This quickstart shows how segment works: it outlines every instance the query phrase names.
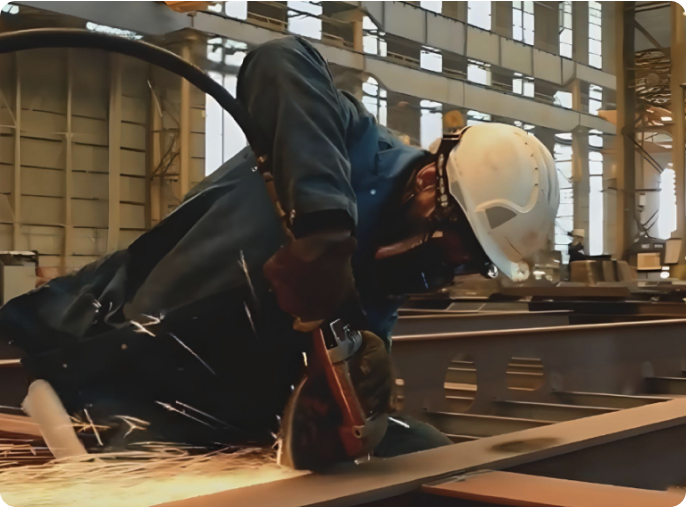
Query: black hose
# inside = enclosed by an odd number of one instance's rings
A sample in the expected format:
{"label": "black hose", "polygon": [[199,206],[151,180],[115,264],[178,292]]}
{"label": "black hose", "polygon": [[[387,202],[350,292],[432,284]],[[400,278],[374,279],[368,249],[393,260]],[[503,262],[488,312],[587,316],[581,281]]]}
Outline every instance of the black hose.
{"label": "black hose", "polygon": [[172,52],[146,42],[80,29],[58,28],[32,29],[0,34],[0,54],[33,49],[50,48],[76,48],[97,49],[127,55],[157,66],[182,77],[217,101],[220,106],[232,116],[244,133],[258,160],[268,154],[269,150],[265,139],[260,136],[247,111],[225,88],[207,75],[204,71]]}

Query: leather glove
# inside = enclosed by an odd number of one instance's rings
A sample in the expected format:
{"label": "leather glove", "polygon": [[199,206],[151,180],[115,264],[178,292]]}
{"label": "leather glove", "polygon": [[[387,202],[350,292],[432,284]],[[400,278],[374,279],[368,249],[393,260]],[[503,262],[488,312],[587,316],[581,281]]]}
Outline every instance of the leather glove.
{"label": "leather glove", "polygon": [[349,367],[350,377],[364,411],[367,416],[393,412],[393,394],[395,383],[390,356],[386,349],[383,340],[370,331],[362,331],[362,345],[355,355],[349,359]]}
{"label": "leather glove", "polygon": [[267,261],[264,267],[265,276],[272,286],[281,309],[305,322],[314,322],[340,316],[341,309],[357,299],[351,264],[351,258],[357,247],[357,241],[348,231],[316,233],[293,241],[283,247]]}

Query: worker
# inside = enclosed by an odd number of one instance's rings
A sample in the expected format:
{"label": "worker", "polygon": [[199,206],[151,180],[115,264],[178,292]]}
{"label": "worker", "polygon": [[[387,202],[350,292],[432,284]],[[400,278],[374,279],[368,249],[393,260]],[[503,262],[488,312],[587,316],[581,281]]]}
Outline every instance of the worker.
{"label": "worker", "polygon": [[[406,294],[432,292],[451,283],[456,275],[479,273],[522,281],[528,277],[527,258],[547,245],[560,197],[554,163],[547,149],[534,137],[511,125],[478,124],[437,142],[427,151],[406,145],[376,121],[353,95],[336,89],[325,59],[303,38],[284,37],[259,46],[248,54],[238,76],[237,97],[272,147],[266,164],[273,177],[276,196],[294,239],[288,240],[250,149],[246,148],[198,186],[177,210],[127,248],[12,301],[0,311],[0,333],[26,352],[24,363],[32,376],[50,380],[70,413],[88,412],[88,417],[114,429],[101,435],[112,445],[135,438],[204,444],[263,443],[272,439],[285,404],[301,374],[307,335],[294,328],[294,324],[342,317],[364,331],[364,343],[354,363],[353,377],[368,411],[388,411],[392,405],[391,332]],[[390,456],[449,444],[448,439],[428,425],[397,415],[375,453]]]}
{"label": "worker", "polygon": [[585,232],[583,229],[575,229],[568,235],[572,237],[572,242],[568,245],[569,263],[580,261],[588,260],[589,258],[585,253],[585,248],[584,244]]}

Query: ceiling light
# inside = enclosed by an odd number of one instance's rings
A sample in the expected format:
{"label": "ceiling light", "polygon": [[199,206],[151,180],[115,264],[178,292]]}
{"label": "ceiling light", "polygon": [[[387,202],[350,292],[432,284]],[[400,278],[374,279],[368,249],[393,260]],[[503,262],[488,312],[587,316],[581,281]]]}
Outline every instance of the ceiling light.
{"label": "ceiling light", "polygon": [[670,116],[663,116],[662,115],[661,120],[665,122],[670,122],[672,121],[672,117]]}

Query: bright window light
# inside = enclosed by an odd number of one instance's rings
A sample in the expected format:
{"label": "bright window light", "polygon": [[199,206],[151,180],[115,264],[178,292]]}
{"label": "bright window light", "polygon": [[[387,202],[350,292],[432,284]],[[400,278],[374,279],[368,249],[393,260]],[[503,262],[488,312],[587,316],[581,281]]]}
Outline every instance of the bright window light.
{"label": "bright window light", "polygon": [[471,110],[467,112],[467,125],[470,126],[492,121],[492,116],[488,114],[475,111]]}
{"label": "bright window light", "polygon": [[564,108],[571,109],[573,108],[573,96],[571,92],[557,91],[554,96],[554,101],[555,105],[560,106]]}
{"label": "bright window light", "polygon": [[143,36],[138,34],[135,32],[98,24],[91,22],[87,22],[86,28],[91,31],[109,34],[135,40],[142,39]]}
{"label": "bright window light", "polygon": [[468,1],[468,24],[487,30],[491,30],[491,1]]}
{"label": "bright window light", "polygon": [[226,16],[236,19],[243,20],[247,20],[248,10],[248,1],[241,1],[231,0],[224,3],[224,7]]}
{"label": "bright window light", "polygon": [[323,8],[321,4],[317,2],[303,1],[287,1],[288,10],[288,31],[292,33],[315,39],[321,39],[322,27],[322,21],[318,16],[323,15]]}
{"label": "bright window light", "polygon": [[571,59],[573,56],[573,15],[572,17],[573,8],[572,1],[568,0],[559,2],[559,29],[560,37],[559,41],[560,45],[560,55]]}
{"label": "bright window light", "polygon": [[590,192],[589,195],[589,216],[593,218],[589,222],[589,235],[587,248],[590,255],[601,255],[604,253],[603,228],[604,220],[603,187],[603,180],[602,175],[589,177]]}
{"label": "bright window light", "polygon": [[420,66],[422,69],[429,70],[435,72],[441,73],[443,69],[442,60],[442,54],[436,50],[432,48],[426,48],[421,50],[420,59]]}
{"label": "bright window light", "polygon": [[596,115],[598,115],[598,111],[603,108],[602,107],[603,91],[602,87],[590,83],[589,88],[589,113]]}
{"label": "bright window light", "polygon": [[491,73],[490,66],[487,64],[473,60],[469,60],[467,72],[467,77],[469,81],[489,86],[491,85]]}
{"label": "bright window light", "polygon": [[[563,263],[569,263],[568,246],[572,239],[568,234],[574,227],[574,200],[572,180],[572,146],[568,144],[555,143],[554,148],[554,158],[556,166],[560,191],[560,205],[556,216],[555,227],[555,249],[562,254]],[[571,134],[560,134],[555,136],[561,138],[564,135],[565,141],[568,137],[571,142]]]}
{"label": "bright window light", "polygon": [[377,80],[370,76],[362,85],[362,89],[363,93],[362,102],[368,111],[376,118],[378,123],[385,126],[387,123],[387,91],[380,87]]}
{"label": "bright window light", "polygon": [[2,13],[6,13],[11,15],[15,15],[19,13],[20,9],[19,6],[9,3],[3,6],[1,11]]}
{"label": "bright window light", "polygon": [[535,97],[534,79],[530,77],[523,76],[521,74],[515,73],[515,76],[521,76],[513,78],[513,91],[514,93],[528,97]]}
{"label": "bright window light", "polygon": [[596,68],[602,68],[602,3],[595,1],[589,1],[589,65]]}
{"label": "bright window light", "polygon": [[[225,111],[219,105],[213,98],[207,95],[206,99],[205,122],[205,174],[209,175],[225,162],[234,156],[248,144],[243,132],[233,118]],[[210,77],[226,88],[232,95],[236,95],[237,78],[236,74],[223,74],[215,72],[209,72]]]}
{"label": "bright window light", "polygon": [[427,100],[422,100],[420,103],[421,108],[420,129],[420,142],[423,149],[428,149],[430,144],[443,135],[443,125],[442,104],[440,103]]}
{"label": "bright window light", "polygon": [[364,53],[381,56],[383,57],[387,56],[387,43],[383,37],[385,34],[379,32],[376,24],[367,15],[363,19],[363,29],[364,33],[363,38],[363,49]]}
{"label": "bright window light", "polygon": [[420,4],[421,8],[428,10],[435,13],[441,14],[442,12],[442,1],[421,1]]}
{"label": "bright window light", "polygon": [[534,1],[513,1],[513,37],[515,40],[523,42],[530,45],[534,44]]}
{"label": "bright window light", "polygon": [[675,171],[670,168],[666,168],[660,175],[659,212],[657,224],[658,228],[658,235],[660,239],[670,239],[672,232],[676,230],[677,220]]}

